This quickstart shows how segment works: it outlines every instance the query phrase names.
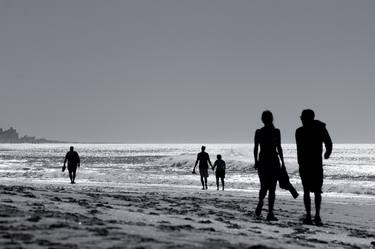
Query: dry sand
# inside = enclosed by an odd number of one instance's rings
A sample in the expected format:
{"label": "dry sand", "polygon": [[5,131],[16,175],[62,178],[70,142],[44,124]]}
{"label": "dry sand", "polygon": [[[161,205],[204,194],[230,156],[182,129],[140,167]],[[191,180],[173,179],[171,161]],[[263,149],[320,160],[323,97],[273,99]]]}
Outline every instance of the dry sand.
{"label": "dry sand", "polygon": [[116,188],[61,184],[25,184],[3,183],[0,187],[0,248],[204,248],[356,248],[375,248],[375,198],[323,197],[322,219],[326,224],[322,227],[302,225],[300,221],[304,211],[301,196],[296,200],[285,194],[277,195],[275,215],[280,219],[276,222],[268,222],[264,219],[256,219],[253,212],[257,199],[257,192],[232,190],[220,191],[212,188],[204,192],[198,187],[173,187],[153,185],[134,185]]}

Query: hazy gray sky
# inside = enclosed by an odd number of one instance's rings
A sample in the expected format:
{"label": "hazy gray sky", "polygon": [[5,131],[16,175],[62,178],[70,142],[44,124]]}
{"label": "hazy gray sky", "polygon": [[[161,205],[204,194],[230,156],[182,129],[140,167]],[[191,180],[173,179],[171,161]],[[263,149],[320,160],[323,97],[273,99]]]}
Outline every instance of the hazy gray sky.
{"label": "hazy gray sky", "polygon": [[35,0],[2,0],[0,4],[0,127],[15,126],[20,133],[61,140],[123,142],[252,142],[255,129],[261,126],[260,117],[262,110],[269,109],[274,112],[276,126],[281,129],[283,142],[294,142],[294,130],[300,125],[299,116],[302,108],[314,108],[318,119],[325,121],[335,142],[375,142],[375,83],[375,1],[333,1],[278,1],[194,0],[188,1],[164,0],[104,1],[86,0],[43,1]]}

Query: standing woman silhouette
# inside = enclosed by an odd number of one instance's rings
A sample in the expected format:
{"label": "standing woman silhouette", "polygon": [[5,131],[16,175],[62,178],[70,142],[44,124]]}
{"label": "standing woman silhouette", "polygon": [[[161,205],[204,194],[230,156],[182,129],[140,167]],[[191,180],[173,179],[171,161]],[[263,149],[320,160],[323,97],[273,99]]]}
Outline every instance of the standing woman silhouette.
{"label": "standing woman silhouette", "polygon": [[[256,216],[260,216],[263,205],[263,201],[268,192],[268,211],[267,220],[272,221],[277,221],[278,219],[274,216],[273,210],[275,199],[275,191],[277,183],[279,171],[280,171],[280,160],[283,167],[285,165],[281,145],[281,141],[280,130],[274,127],[273,122],[273,114],[268,110],[263,112],[261,117],[264,127],[256,130],[254,141],[254,151],[255,167],[258,171],[260,182],[259,201],[255,213]],[[260,146],[260,151],[258,154],[258,149]]]}

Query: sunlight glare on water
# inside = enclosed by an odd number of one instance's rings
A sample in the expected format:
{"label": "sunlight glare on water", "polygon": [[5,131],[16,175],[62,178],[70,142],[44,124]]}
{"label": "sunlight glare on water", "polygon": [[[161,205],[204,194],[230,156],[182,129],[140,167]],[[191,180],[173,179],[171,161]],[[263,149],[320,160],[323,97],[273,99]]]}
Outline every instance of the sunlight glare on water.
{"label": "sunlight glare on water", "polygon": [[[201,145],[195,144],[74,144],[81,157],[81,167],[78,172],[77,182],[115,184],[137,183],[150,184],[193,185],[199,186],[199,176],[191,174],[197,154],[200,150]],[[0,179],[10,179],[24,181],[44,181],[48,183],[67,181],[67,173],[62,173],[61,169],[65,154],[70,146],[66,144],[0,144]],[[375,195],[375,145],[369,144],[339,144],[334,146],[334,150],[331,158],[324,162],[325,178],[323,192]],[[226,180],[228,188],[245,189],[256,189],[260,186],[257,173],[253,168],[252,144],[207,144],[207,151],[210,155],[212,163],[216,158],[216,154],[221,154],[227,165],[227,171]],[[299,176],[295,145],[283,144],[286,165],[291,178],[291,182],[295,184],[298,190],[302,190]],[[209,183],[214,184],[214,174],[210,171]]]}

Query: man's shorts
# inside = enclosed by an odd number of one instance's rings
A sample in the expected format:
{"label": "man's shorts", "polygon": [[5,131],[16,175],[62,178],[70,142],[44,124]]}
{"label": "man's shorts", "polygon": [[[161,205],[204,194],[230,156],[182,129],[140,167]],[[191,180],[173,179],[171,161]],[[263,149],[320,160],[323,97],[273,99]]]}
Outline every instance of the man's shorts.
{"label": "man's shorts", "polygon": [[299,168],[300,175],[302,183],[304,190],[306,190],[310,192],[318,193],[322,193],[323,177],[323,168],[321,167],[316,167],[316,164],[315,167],[311,166],[304,166]]}
{"label": "man's shorts", "polygon": [[208,177],[208,167],[200,167],[199,170],[201,176],[204,177]]}
{"label": "man's shorts", "polygon": [[68,164],[68,168],[67,166],[69,172],[76,172],[77,168],[77,164]]}

